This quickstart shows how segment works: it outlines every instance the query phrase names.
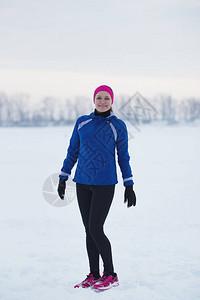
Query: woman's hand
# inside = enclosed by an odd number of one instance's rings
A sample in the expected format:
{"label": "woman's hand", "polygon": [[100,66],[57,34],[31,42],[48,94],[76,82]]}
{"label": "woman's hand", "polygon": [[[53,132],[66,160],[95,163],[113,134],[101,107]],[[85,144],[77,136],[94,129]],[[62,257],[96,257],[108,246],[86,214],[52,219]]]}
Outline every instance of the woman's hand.
{"label": "woman's hand", "polygon": [[59,183],[57,191],[58,191],[59,196],[63,201],[64,198],[66,186],[66,180],[65,180],[61,178],[59,178]]}
{"label": "woman's hand", "polygon": [[133,185],[129,185],[131,186],[126,186],[124,196],[124,203],[128,202],[127,203],[127,207],[135,206],[136,204],[136,196],[134,191],[133,190]]}

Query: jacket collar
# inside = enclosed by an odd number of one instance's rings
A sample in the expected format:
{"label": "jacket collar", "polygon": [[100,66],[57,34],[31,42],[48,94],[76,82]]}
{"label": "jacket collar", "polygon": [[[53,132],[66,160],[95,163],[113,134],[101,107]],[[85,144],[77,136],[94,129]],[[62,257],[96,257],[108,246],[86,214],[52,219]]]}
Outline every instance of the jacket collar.
{"label": "jacket collar", "polygon": [[99,116],[108,117],[110,115],[111,111],[111,109],[108,110],[103,112],[99,112],[95,107],[94,114],[94,115]]}
{"label": "jacket collar", "polygon": [[98,115],[97,116],[93,114],[95,113],[93,112],[89,115],[92,119],[96,118],[107,119],[112,118],[110,119],[117,118],[115,114],[112,112],[109,113],[111,114],[107,117],[105,117]]}

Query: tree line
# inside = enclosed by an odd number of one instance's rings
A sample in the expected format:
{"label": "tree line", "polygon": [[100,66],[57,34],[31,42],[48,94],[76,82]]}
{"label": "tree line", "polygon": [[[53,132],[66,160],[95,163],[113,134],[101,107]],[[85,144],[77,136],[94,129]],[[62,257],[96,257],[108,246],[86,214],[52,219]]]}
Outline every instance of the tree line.
{"label": "tree line", "polygon": [[[91,99],[88,97],[76,97],[72,99],[68,98],[62,98],[50,96],[43,97],[39,102],[34,103],[29,94],[18,93],[18,94],[9,95],[4,92],[0,92],[0,126],[3,127],[26,126],[60,126],[74,124],[74,121],[80,116],[84,114],[88,114],[94,110],[94,106]],[[193,123],[200,120],[200,98],[196,98],[192,97],[181,101],[178,101],[169,95],[160,95],[149,100],[144,98],[141,94],[137,92],[132,97],[121,95],[115,98],[113,109],[117,116],[135,123],[150,123],[158,121],[161,121],[167,124],[188,123]]]}

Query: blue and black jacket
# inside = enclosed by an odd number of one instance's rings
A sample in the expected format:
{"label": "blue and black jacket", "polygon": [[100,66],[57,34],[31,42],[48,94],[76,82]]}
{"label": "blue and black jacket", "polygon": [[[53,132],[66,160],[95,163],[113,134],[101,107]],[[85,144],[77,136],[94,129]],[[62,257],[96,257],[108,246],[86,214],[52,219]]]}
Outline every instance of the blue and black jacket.
{"label": "blue and black jacket", "polygon": [[63,167],[59,176],[61,178],[66,179],[71,175],[71,171],[78,159],[77,166],[73,180],[74,182],[92,185],[110,185],[118,183],[116,168],[116,154],[117,152],[118,162],[122,175],[124,186],[133,185],[133,177],[129,161],[131,160],[128,151],[128,136],[126,124],[112,112],[106,117],[99,115],[95,115],[93,111],[90,115],[84,115],[78,118],[74,127],[67,152],[67,156],[63,163]]}

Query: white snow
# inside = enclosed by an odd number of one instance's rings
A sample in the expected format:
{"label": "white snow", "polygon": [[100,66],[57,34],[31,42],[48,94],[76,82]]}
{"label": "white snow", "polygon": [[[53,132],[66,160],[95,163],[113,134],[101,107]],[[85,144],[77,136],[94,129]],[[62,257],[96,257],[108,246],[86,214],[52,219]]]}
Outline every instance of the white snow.
{"label": "white snow", "polygon": [[118,167],[118,183],[110,212],[105,225],[105,231],[111,242],[115,269],[119,278],[120,286],[97,295],[90,289],[74,289],[73,285],[84,279],[89,272],[85,244],[85,234],[76,200],[64,207],[53,207],[45,201],[42,194],[42,186],[47,177],[59,171],[66,153],[73,127],[21,128],[0,128],[0,157],[1,207],[0,216],[1,220],[0,233],[1,237],[0,274],[0,300],[17,300],[98,299],[113,299],[160,300],[164,299],[177,300],[195,300],[200,299],[200,193],[199,175],[200,131],[198,126],[174,126],[168,127],[151,125],[142,127],[140,132],[134,132],[134,138],[129,140],[129,148],[137,198],[137,207],[128,209],[123,202],[124,188],[122,184],[121,174]]}

